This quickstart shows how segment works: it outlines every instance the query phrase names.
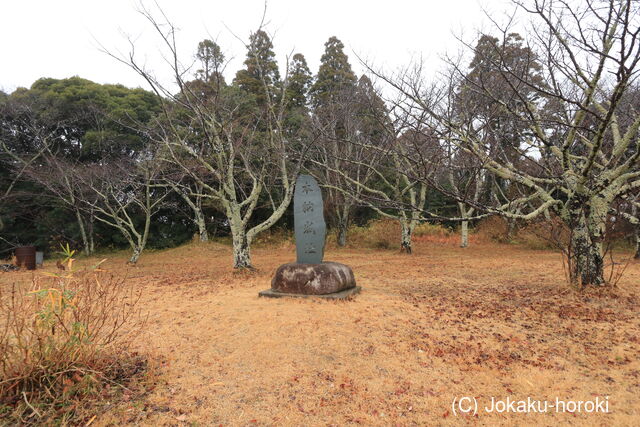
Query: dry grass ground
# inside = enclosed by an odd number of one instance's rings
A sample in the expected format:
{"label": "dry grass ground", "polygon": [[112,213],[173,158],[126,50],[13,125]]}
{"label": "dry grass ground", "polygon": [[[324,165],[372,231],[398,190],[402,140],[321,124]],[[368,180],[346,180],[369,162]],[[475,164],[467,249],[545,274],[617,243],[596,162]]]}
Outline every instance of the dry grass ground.
{"label": "dry grass ground", "polygon": [[[268,288],[274,269],[294,257],[293,247],[255,248],[252,254],[258,273],[233,273],[229,248],[218,244],[194,245],[144,255],[137,267],[125,267],[125,255],[109,257],[106,268],[128,275],[130,286],[143,288],[143,307],[149,312],[148,331],[138,344],[139,350],[163,361],[157,371],[154,389],[140,399],[115,403],[97,416],[92,425],[117,425],[129,423],[144,425],[385,425],[599,425],[640,426],[640,263],[631,263],[615,291],[577,293],[566,286],[559,254],[504,245],[478,244],[463,250],[453,244],[420,241],[411,257],[391,251],[363,249],[330,250],[324,258],[351,265],[364,292],[349,302],[257,298],[258,291]],[[482,411],[492,398],[587,400],[609,396],[609,414],[568,413],[526,414],[489,414]],[[462,396],[475,397],[480,405],[478,416],[456,416],[452,411],[452,399]],[[31,273],[0,274],[0,282],[19,277],[26,279]]]}

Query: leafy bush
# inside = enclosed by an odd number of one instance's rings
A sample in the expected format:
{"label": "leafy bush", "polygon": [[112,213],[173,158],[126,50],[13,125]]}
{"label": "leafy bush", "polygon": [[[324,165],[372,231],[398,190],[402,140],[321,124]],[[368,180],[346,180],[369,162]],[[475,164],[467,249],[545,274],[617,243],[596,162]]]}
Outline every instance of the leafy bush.
{"label": "leafy bush", "polygon": [[0,417],[17,424],[34,423],[47,423],[72,416],[79,400],[88,395],[98,393],[103,386],[116,384],[144,367],[144,361],[128,353],[132,340],[142,328],[145,320],[137,307],[140,294],[125,286],[124,279],[109,274],[96,266],[93,270],[78,272],[73,271],[73,251],[69,252],[67,247],[67,259],[58,265],[66,270],[60,274],[33,278],[31,291],[25,292],[24,287],[14,284],[4,293],[0,287]]}

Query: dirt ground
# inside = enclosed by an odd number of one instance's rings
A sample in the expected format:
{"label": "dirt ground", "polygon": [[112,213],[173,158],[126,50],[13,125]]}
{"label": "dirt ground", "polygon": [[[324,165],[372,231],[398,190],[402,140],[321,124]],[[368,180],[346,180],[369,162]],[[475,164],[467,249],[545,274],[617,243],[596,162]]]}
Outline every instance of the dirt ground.
{"label": "dirt ground", "polygon": [[[421,241],[410,256],[391,251],[363,249],[329,250],[324,259],[350,264],[364,292],[349,301],[330,301],[258,298],[258,292],[268,288],[276,267],[295,258],[293,246],[254,248],[252,255],[258,273],[233,273],[230,248],[213,243],[144,254],[137,267],[125,267],[126,254],[110,256],[105,268],[127,274],[129,284],[143,290],[142,307],[149,312],[148,330],[138,343],[139,350],[161,361],[155,388],[141,399],[116,404],[96,418],[92,425],[297,425],[301,426],[350,425],[593,425],[640,426],[640,263],[632,261],[615,291],[578,293],[566,285],[559,253],[528,250],[509,245],[477,244],[463,250],[452,245]],[[562,412],[548,406],[547,413],[488,413],[492,398],[505,400],[578,401],[607,401],[609,413]],[[452,401],[466,396],[478,402],[478,414],[462,414]],[[463,399],[465,409],[474,401]]]}

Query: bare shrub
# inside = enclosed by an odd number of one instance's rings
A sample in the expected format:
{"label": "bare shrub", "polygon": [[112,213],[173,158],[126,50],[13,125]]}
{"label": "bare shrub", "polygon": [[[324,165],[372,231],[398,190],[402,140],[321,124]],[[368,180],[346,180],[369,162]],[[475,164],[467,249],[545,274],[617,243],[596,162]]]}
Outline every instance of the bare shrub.
{"label": "bare shrub", "polygon": [[459,245],[459,237],[457,233],[443,225],[438,223],[424,223],[417,225],[413,233],[415,242],[427,242],[432,244]]}
{"label": "bare shrub", "polygon": [[294,243],[294,239],[292,230],[288,230],[285,228],[271,228],[257,235],[253,242],[254,245],[258,247],[272,246],[283,247],[289,247]]}
{"label": "bare shrub", "polygon": [[481,239],[499,243],[515,243],[523,246],[529,249],[539,250],[552,249],[560,249],[569,242],[568,228],[555,217],[549,219],[542,218],[527,222],[525,221],[519,221],[513,234],[509,233],[509,223],[505,218],[496,215],[487,218],[480,221],[476,227],[476,233]]}
{"label": "bare shrub", "polygon": [[[348,242],[348,246],[359,247],[363,247],[375,249],[387,249],[400,248],[400,224],[396,221],[389,219],[380,219],[371,221],[365,226],[351,226],[348,233],[349,237]],[[335,241],[335,235],[331,235],[332,243]]]}
{"label": "bare shrub", "polygon": [[553,215],[550,219],[540,219],[526,223],[519,229],[515,237],[515,241],[529,249],[540,250],[548,250],[550,249],[562,251],[569,246],[570,238],[570,229],[557,217]]}
{"label": "bare shrub", "polygon": [[505,243],[505,237],[508,231],[508,223],[503,217],[495,215],[479,221],[476,227],[476,233],[480,238],[494,242]]}
{"label": "bare shrub", "polygon": [[125,280],[98,269],[74,274],[70,258],[63,274],[33,278],[31,290],[15,284],[0,294],[0,420],[4,418],[16,423],[49,423],[53,420],[72,416],[78,400],[100,391],[103,386],[117,384],[144,367],[144,361],[129,352],[131,341],[143,328],[145,320],[137,306],[141,294],[125,286]]}
{"label": "bare shrub", "polygon": [[[398,220],[384,218],[371,221],[365,226],[352,226],[349,230],[349,246],[356,247],[364,247],[374,249],[401,249],[401,226]],[[416,226],[413,232],[413,239],[417,242],[427,241],[430,243],[451,243],[456,244],[457,238],[453,232],[440,224],[423,223]],[[328,236],[327,245],[331,247],[337,247],[335,232]]]}
{"label": "bare shrub", "polygon": [[[538,218],[532,221],[521,223],[514,238],[514,242],[529,249],[538,250],[556,250],[562,254],[564,270],[567,282],[578,288],[584,287],[579,278],[572,276],[576,270],[575,266],[578,261],[578,256],[572,245],[572,233],[568,226],[556,215],[552,215],[548,218]],[[612,221],[610,217],[607,226],[607,232],[603,241],[603,267],[605,283],[613,287],[619,282],[631,258],[622,259],[614,257],[614,249],[624,244],[625,232],[623,223],[619,221]],[[493,241],[504,243],[503,237],[508,226],[506,219],[497,216],[488,218],[480,222],[478,228],[478,234]]]}

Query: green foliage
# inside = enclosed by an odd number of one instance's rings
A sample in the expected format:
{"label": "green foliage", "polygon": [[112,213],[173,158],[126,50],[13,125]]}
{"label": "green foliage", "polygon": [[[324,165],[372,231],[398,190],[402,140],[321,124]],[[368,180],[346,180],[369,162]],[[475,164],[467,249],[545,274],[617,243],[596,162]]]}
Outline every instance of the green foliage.
{"label": "green foliage", "polygon": [[388,131],[394,127],[391,125],[387,109],[384,102],[375,90],[371,81],[367,76],[362,75],[358,81],[355,91],[354,101],[356,105],[352,112],[357,119],[359,136],[365,141],[370,144],[377,145],[381,145],[386,137],[388,137]]}
{"label": "green foliage", "polygon": [[[469,71],[460,84],[455,106],[458,117],[464,123],[476,123],[475,127],[480,129],[481,137],[495,158],[501,158],[505,162],[516,164],[520,161],[522,142],[532,137],[527,104],[539,102],[540,90],[535,88],[545,88],[540,72],[542,68],[535,52],[525,45],[522,37],[516,33],[509,33],[503,40],[484,34],[479,38],[474,49],[474,56],[469,67]],[[484,200],[497,199],[504,203],[508,197],[503,197],[514,191],[504,179],[496,176],[490,185],[485,185]]]}
{"label": "green foliage", "polygon": [[307,95],[312,81],[312,77],[305,58],[302,54],[296,53],[292,58],[289,68],[288,76],[289,82],[287,89],[287,103],[292,108],[304,108],[307,104]]}
{"label": "green foliage", "polygon": [[222,75],[222,68],[224,64],[225,58],[219,45],[211,40],[205,39],[198,44],[196,57],[200,62],[202,68],[197,71],[196,74],[197,79],[206,83],[212,84],[215,86],[224,85],[224,78]]}
{"label": "green foliage", "polygon": [[264,106],[267,102],[267,96],[273,97],[280,82],[280,76],[278,67],[273,50],[273,45],[270,38],[264,30],[259,30],[250,35],[249,43],[247,47],[247,56],[244,62],[245,68],[238,71],[233,83],[243,90],[255,96],[258,106]]}
{"label": "green foliage", "polygon": [[64,257],[63,263],[67,263],[71,261],[76,252],[76,250],[72,250],[70,247],[68,242],[65,243],[67,244],[60,244],[61,249],[61,253]]}
{"label": "green foliage", "polygon": [[[141,89],[130,89],[120,85],[101,85],[79,77],[65,79],[42,78],[35,82],[30,89],[20,88],[0,101],[0,137],[17,156],[34,153],[41,148],[44,138],[48,140],[53,153],[71,163],[86,164],[101,162],[110,157],[135,156],[147,143],[148,137],[144,129],[160,111],[160,104],[156,95]],[[16,183],[11,204],[2,203],[0,214],[5,225],[3,238],[13,243],[32,243],[45,250],[56,245],[61,240],[75,242],[75,248],[81,244],[79,226],[73,221],[69,221],[69,207],[48,194],[35,182],[24,179]],[[0,194],[8,184],[11,171],[4,157],[0,157]],[[95,234],[104,238],[98,244],[109,245],[113,233],[98,223],[95,227]],[[6,241],[0,241],[0,250],[8,249]]]}
{"label": "green foliage", "polygon": [[29,102],[37,116],[37,120],[43,126],[56,128],[59,138],[56,142],[56,148],[82,161],[94,161],[105,156],[130,155],[144,146],[144,135],[132,128],[148,122],[159,110],[159,103],[155,95],[141,89],[130,89],[120,85],[102,85],[77,77],[59,80],[48,78],[37,80],[28,92],[18,93],[18,98]]}
{"label": "green foliage", "polygon": [[325,43],[325,51],[321,58],[321,64],[315,82],[311,88],[311,94],[314,106],[318,106],[329,103],[336,96],[346,89],[352,88],[356,81],[356,77],[352,70],[348,60],[348,56],[344,52],[344,44],[337,37],[333,36]]}

